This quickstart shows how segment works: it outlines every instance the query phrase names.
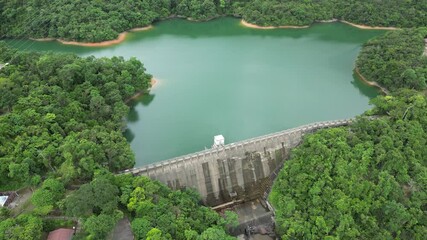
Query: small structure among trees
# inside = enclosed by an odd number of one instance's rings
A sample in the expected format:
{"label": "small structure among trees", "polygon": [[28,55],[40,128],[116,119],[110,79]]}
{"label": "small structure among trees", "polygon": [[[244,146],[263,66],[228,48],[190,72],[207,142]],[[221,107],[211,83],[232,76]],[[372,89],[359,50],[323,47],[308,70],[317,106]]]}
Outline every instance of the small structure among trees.
{"label": "small structure among trees", "polygon": [[215,136],[214,137],[214,143],[212,147],[213,148],[220,147],[225,145],[225,139],[223,135],[217,135]]}
{"label": "small structure among trees", "polygon": [[10,203],[18,196],[16,192],[12,191],[8,192],[0,192],[0,207],[5,207],[9,206]]}
{"label": "small structure among trees", "polygon": [[74,230],[73,229],[59,228],[61,229],[57,229],[49,233],[47,240],[71,240],[74,234]]}

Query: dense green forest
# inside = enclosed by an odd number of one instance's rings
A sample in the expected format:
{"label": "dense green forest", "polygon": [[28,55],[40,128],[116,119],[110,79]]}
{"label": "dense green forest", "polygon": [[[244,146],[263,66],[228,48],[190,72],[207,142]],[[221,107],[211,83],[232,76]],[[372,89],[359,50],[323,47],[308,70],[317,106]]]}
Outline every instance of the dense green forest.
{"label": "dense green forest", "polygon": [[391,95],[377,97],[371,101],[374,107],[365,114],[375,116],[375,119],[359,118],[349,127],[337,128],[320,131],[306,137],[301,145],[293,151],[291,159],[286,162],[273,187],[270,198],[276,210],[277,230],[283,239],[423,239],[427,234],[427,147],[427,98],[424,92],[417,92],[426,89],[427,67],[427,56],[425,56],[425,39],[427,35],[427,27],[392,31],[368,41],[363,47],[356,62],[356,70],[368,80],[377,82],[391,91]]}
{"label": "dense green forest", "polygon": [[[129,217],[136,239],[188,239],[192,240],[229,239],[225,229],[236,224],[236,215],[227,211],[222,217],[210,209],[200,205],[200,197],[192,190],[172,191],[160,183],[147,178],[128,175],[114,175],[110,173],[134,166],[134,155],[122,134],[126,126],[124,119],[129,109],[125,102],[136,93],[149,90],[151,76],[145,72],[144,66],[137,59],[80,57],[68,54],[17,52],[0,42],[0,62],[10,62],[0,73],[0,189],[11,190],[24,186],[36,188],[31,198],[32,210],[17,215],[6,208],[0,208],[0,239],[40,239],[44,233],[54,228],[48,217],[57,214],[80,220],[83,229],[76,239],[105,239],[119,219],[125,215]],[[427,28],[414,28],[390,32],[366,43],[359,56],[356,65],[363,76],[388,88],[393,95],[379,97],[372,100],[374,108],[365,114],[377,117],[369,120],[360,116],[352,126],[319,131],[306,137],[301,145],[293,151],[291,159],[286,162],[275,183],[270,198],[276,210],[277,230],[283,239],[423,239],[427,234],[427,98],[423,92],[416,92],[426,88],[427,58],[423,53]],[[206,20],[223,15],[239,16],[250,22],[261,25],[306,25],[317,21],[335,18],[361,24],[376,26],[423,27],[427,22],[427,2],[419,0],[304,0],[239,0],[207,0],[73,1],[69,0],[47,1],[0,0],[0,37],[7,38],[47,37],[94,42],[116,38],[118,33],[134,27],[141,27],[172,16],[189,18],[193,20]]]}
{"label": "dense green forest", "polygon": [[48,174],[60,178],[65,182],[90,179],[96,169],[106,169],[113,171],[133,167],[134,163],[134,155],[122,133],[126,125],[124,120],[129,110],[124,101],[139,91],[146,91],[149,86],[151,77],[145,70],[141,62],[135,59],[125,60],[119,57],[97,59],[93,57],[81,58],[73,54],[62,54],[26,52],[16,52],[0,44],[1,62],[10,62],[9,66],[0,72],[0,111],[4,113],[0,118],[0,158],[1,162],[0,173],[0,185],[27,184]]}
{"label": "dense green forest", "polygon": [[55,225],[49,224],[49,213],[56,209],[67,217],[81,221],[83,230],[79,232],[73,239],[86,239],[103,240],[107,238],[118,221],[127,213],[131,220],[131,227],[136,239],[170,240],[174,239],[181,240],[198,240],[235,239],[226,233],[226,228],[237,225],[237,215],[226,211],[222,217],[210,208],[199,205],[200,197],[196,192],[189,190],[173,191],[159,182],[151,180],[145,177],[134,177],[130,175],[121,175],[115,176],[107,172],[98,172],[92,181],[82,185],[76,190],[64,197],[65,189],[61,181],[56,179],[50,178],[44,181],[41,187],[35,191],[31,199],[34,209],[31,213],[20,214],[18,218],[12,216],[5,208],[0,214],[0,240],[23,240],[42,239],[43,233],[55,229]]}
{"label": "dense green forest", "polygon": [[83,185],[60,203],[63,207],[66,215],[85,219],[84,226],[85,232],[90,234],[93,239],[105,239],[118,220],[123,217],[123,212],[118,209],[128,211],[132,219],[131,226],[136,239],[149,239],[149,235],[157,235],[157,239],[185,239],[190,240],[225,239],[234,239],[226,234],[225,228],[236,224],[236,215],[228,211],[224,219],[214,211],[199,204],[200,197],[196,192],[188,190],[178,191],[173,191],[159,182],[150,180],[146,177],[134,177],[130,175],[124,175],[114,176],[110,174],[97,176],[89,183]]}
{"label": "dense green forest", "polygon": [[237,217],[234,213],[228,212],[222,217],[209,208],[200,205],[200,196],[191,190],[172,191],[162,184],[144,177],[134,177],[130,175],[122,175],[114,176],[111,172],[134,167],[134,155],[122,133],[126,123],[125,119],[129,109],[124,102],[138,92],[149,90],[151,75],[147,74],[141,62],[133,58],[128,60],[118,57],[97,59],[93,57],[82,58],[72,54],[21,52],[8,48],[4,43],[0,43],[0,62],[10,62],[0,73],[0,190],[15,190],[21,186],[37,188],[32,195],[31,202],[33,209],[17,216],[6,208],[0,208],[0,240],[17,239],[21,240],[40,239],[43,234],[60,226],[48,220],[52,213],[68,216],[73,226],[75,218],[80,220],[82,229],[76,239],[105,239],[118,221],[126,213],[132,221],[132,229],[137,239],[186,239],[190,240],[231,239],[224,229],[235,225]]}
{"label": "dense green forest", "polygon": [[399,88],[408,88],[422,90],[426,88],[427,70],[427,56],[424,55],[425,47],[425,40],[427,37],[427,28],[419,28],[417,29],[407,29],[389,32],[384,35],[380,36],[369,41],[365,44],[357,59],[356,65],[361,74],[370,81],[374,81],[391,90],[395,90]]}
{"label": "dense green forest", "polygon": [[427,22],[427,2],[422,0],[410,0],[406,1],[396,0],[304,0],[241,0],[237,1],[225,0],[134,0],[88,1],[62,0],[51,1],[45,0],[31,0],[27,1],[13,0],[0,0],[0,36],[12,38],[41,38],[48,37],[87,42],[97,42],[116,38],[119,33],[132,28],[145,26],[157,21],[170,17],[182,17],[194,20],[207,20],[218,16],[229,15],[242,17],[249,22],[265,26],[270,25],[276,26],[283,25],[308,25],[321,20],[339,19],[361,24],[376,26],[388,26],[405,27],[424,26]]}
{"label": "dense green forest", "polygon": [[277,229],[284,239],[423,239],[427,234],[427,158],[427,100],[425,95],[411,90],[401,90],[392,96],[379,97],[373,100],[375,107],[367,113],[383,117],[373,120],[361,118],[348,128],[337,128],[320,131],[307,137],[301,146],[294,150],[291,160],[286,162],[275,183],[270,197],[276,209]]}
{"label": "dense green forest", "polygon": [[422,0],[411,0],[407,1],[395,0],[310,0],[252,0],[250,1],[242,1],[234,5],[233,11],[237,15],[250,22],[260,25],[271,25],[275,26],[286,25],[309,25],[317,21],[334,19],[346,20],[358,24],[362,24],[372,26],[384,26],[405,27],[424,26],[427,22],[427,2]]}

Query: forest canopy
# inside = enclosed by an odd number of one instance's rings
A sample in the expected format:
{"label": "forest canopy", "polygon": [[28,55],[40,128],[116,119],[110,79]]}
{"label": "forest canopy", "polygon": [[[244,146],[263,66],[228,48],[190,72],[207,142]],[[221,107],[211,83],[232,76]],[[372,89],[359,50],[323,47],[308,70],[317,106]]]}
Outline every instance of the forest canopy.
{"label": "forest canopy", "polygon": [[427,28],[407,29],[392,31],[368,41],[363,47],[356,62],[357,69],[367,80],[376,82],[392,91],[401,88],[407,88],[419,90],[423,90],[427,87],[426,83],[427,75],[427,57],[425,51],[425,39],[427,39]]}
{"label": "forest canopy", "polygon": [[[138,92],[147,91],[151,77],[137,59],[80,57],[70,54],[16,52],[0,42],[0,62],[10,62],[0,73],[0,187],[13,189],[20,186],[38,186],[31,199],[35,211],[15,217],[2,208],[0,214],[0,239],[25,239],[40,238],[45,227],[42,217],[57,209],[66,216],[81,218],[85,234],[92,239],[104,239],[118,220],[128,213],[136,239],[229,239],[225,228],[234,224],[235,216],[222,218],[210,209],[199,205],[200,197],[192,190],[172,191],[160,183],[147,178],[124,175],[114,176],[110,173],[134,166],[134,156],[122,133],[128,111],[125,101]],[[291,160],[286,162],[273,187],[271,199],[276,211],[277,229],[283,239],[421,239],[427,235],[427,147],[427,99],[424,93],[415,92],[426,88],[427,60],[423,53],[427,28],[415,28],[391,32],[370,41],[365,45],[357,61],[357,69],[369,80],[375,81],[391,90],[393,95],[379,97],[371,101],[375,107],[366,114],[377,116],[371,120],[361,117],[350,127],[323,130],[306,137],[301,145],[293,151]],[[181,17],[193,20],[205,20],[224,15],[234,15],[261,26],[308,25],[318,21],[336,19],[373,26],[424,27],[427,22],[427,1],[415,0],[402,1],[398,0],[265,0],[180,0],[98,1],[46,0],[36,1],[0,0],[0,33],[3,38],[43,38],[48,37],[89,42],[115,39],[119,33],[132,28],[144,26],[169,17]],[[75,190],[69,188],[72,183],[84,183]]]}
{"label": "forest canopy", "polygon": [[129,109],[125,101],[136,93],[149,89],[151,76],[147,74],[141,62],[133,58],[126,60],[120,57],[98,59],[93,57],[82,58],[72,54],[25,52],[18,52],[7,47],[4,43],[0,43],[0,62],[11,63],[0,71],[0,113],[4,113],[0,117],[0,185],[13,187],[13,183],[18,184],[30,184],[33,178],[37,179],[41,176],[49,175],[60,178],[66,183],[73,180],[91,179],[96,169],[107,169],[113,172],[134,166],[134,155],[122,133],[126,126],[125,118]]}
{"label": "forest canopy", "polygon": [[223,217],[208,207],[201,206],[201,197],[193,190],[185,189],[173,191],[161,183],[145,177],[135,177],[131,175],[113,175],[116,171],[134,167],[134,155],[122,133],[126,126],[125,118],[130,108],[124,103],[137,93],[149,91],[151,76],[146,73],[142,63],[134,58],[127,60],[120,57],[106,58],[82,57],[72,54],[25,52],[13,50],[0,42],[0,62],[10,64],[0,70],[0,187],[4,190],[15,190],[21,187],[37,188],[25,205],[30,205],[25,214],[15,213],[6,208],[0,208],[0,240],[18,239],[23,240],[41,239],[44,232],[48,232],[56,228],[51,220],[66,219],[65,224],[78,225],[79,229],[73,239],[87,239],[102,240],[107,238],[118,221],[124,217],[126,213],[131,222],[132,229],[136,239],[181,239],[189,240],[234,239],[226,233],[228,227],[236,225],[237,215],[228,211]]}
{"label": "forest canopy", "polygon": [[270,197],[276,211],[277,229],[283,239],[422,239],[427,233],[427,218],[425,212],[427,208],[427,132],[427,99],[422,93],[402,89],[394,96],[379,97],[373,100],[375,108],[368,113],[378,116],[386,116],[371,120],[360,118],[348,128],[337,128],[320,131],[305,138],[302,145],[295,149],[290,160],[286,162],[275,183]]}
{"label": "forest canopy", "polygon": [[374,26],[417,27],[425,25],[427,21],[427,2],[420,0],[403,1],[399,0],[304,0],[240,0],[236,1],[226,0],[137,0],[83,1],[70,0],[40,1],[0,0],[0,35],[9,38],[55,38],[85,42],[98,42],[117,38],[118,34],[132,28],[146,26],[154,22],[171,17],[181,17],[193,20],[202,21],[221,16],[234,16],[241,17],[249,22],[264,26],[297,25],[308,25],[318,21],[336,19],[345,20],[359,24]]}

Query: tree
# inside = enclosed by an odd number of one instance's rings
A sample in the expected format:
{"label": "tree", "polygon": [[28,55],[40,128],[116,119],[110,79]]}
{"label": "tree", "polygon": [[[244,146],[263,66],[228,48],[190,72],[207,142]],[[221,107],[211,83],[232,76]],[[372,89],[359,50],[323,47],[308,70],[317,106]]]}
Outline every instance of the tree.
{"label": "tree", "polygon": [[[422,205],[418,204],[426,196],[425,189],[414,190],[413,186],[425,183],[417,173],[426,171],[427,167],[423,161],[427,156],[425,148],[427,134],[426,115],[420,112],[427,110],[426,97],[414,91],[403,90],[397,92],[392,96],[380,97],[372,102],[377,106],[368,114],[387,114],[386,118],[367,119],[361,118],[349,127],[323,130],[305,137],[303,143],[293,151],[292,158],[286,162],[274,184],[270,198],[276,212],[277,229],[283,239],[301,238],[319,239],[323,238],[374,239],[386,239],[396,237],[402,239],[414,239],[423,231],[427,231],[425,220],[422,216]],[[412,106],[410,112],[407,106]]]}
{"label": "tree", "polygon": [[109,215],[103,214],[99,214],[101,215],[95,215],[91,216],[85,221],[83,226],[85,231],[86,232],[90,234],[89,237],[91,239],[98,239],[100,240],[105,239],[112,230],[116,224],[116,220]]}
{"label": "tree", "polygon": [[[126,203],[128,209],[134,217],[131,226],[136,238],[141,239],[148,238],[149,232],[152,239],[192,239],[199,238],[200,234],[209,228],[216,228],[215,233],[226,236],[225,228],[229,226],[234,225],[237,219],[237,215],[227,211],[225,220],[210,208],[199,205],[200,200],[200,196],[192,190],[172,191],[158,181],[154,181],[144,176],[133,177],[132,176],[116,176],[115,182],[119,183],[120,185],[122,203]],[[133,184],[129,189],[129,183]],[[222,230],[221,234],[219,230]]]}
{"label": "tree", "polygon": [[51,211],[55,207],[57,206],[57,202],[62,198],[65,192],[64,185],[59,181],[55,179],[48,179],[43,182],[42,187],[36,190],[31,197],[31,201],[38,211],[43,215],[44,215]]}
{"label": "tree", "polygon": [[425,59],[423,55],[425,45],[423,40],[427,34],[427,28],[418,28],[416,29],[407,29],[389,32],[384,35],[378,37],[370,40],[365,44],[360,53],[356,62],[356,67],[363,76],[370,81],[374,81],[390,90],[396,90],[400,88],[409,88],[419,90],[426,89],[426,84],[427,70]]}
{"label": "tree", "polygon": [[136,239],[145,239],[145,238],[147,234],[152,228],[151,221],[145,218],[136,218],[132,221],[131,225],[132,231],[135,236]]}
{"label": "tree", "polygon": [[[103,168],[114,172],[134,166],[134,155],[122,133],[124,125],[123,120],[129,109],[124,102],[128,96],[140,92],[147,91],[150,75],[145,73],[144,65],[136,59],[125,60],[120,57],[97,59],[93,57],[81,58],[73,54],[15,52],[13,64],[1,73],[0,94],[0,108],[0,112],[6,111],[9,113],[0,116],[0,147],[2,161],[0,182],[4,184],[27,185],[36,183],[32,180],[48,177],[59,178],[66,184],[74,180],[87,181],[93,179],[93,172]],[[8,57],[9,49],[4,43],[0,43],[0,48],[4,49],[0,57]]]}
{"label": "tree", "polygon": [[230,240],[234,239],[234,238],[226,234],[224,230],[223,229],[215,228],[208,228],[202,233],[198,239],[203,240],[215,240],[219,239]]}
{"label": "tree", "polygon": [[146,240],[164,240],[167,239],[162,236],[163,235],[162,231],[156,228],[152,228],[147,234],[146,236]]}
{"label": "tree", "polygon": [[43,224],[41,219],[35,216],[29,215],[21,215],[16,218],[9,218],[5,220],[0,222],[0,240],[24,240],[41,239],[42,235]]}
{"label": "tree", "polygon": [[67,215],[76,217],[89,216],[93,214],[113,214],[117,206],[119,198],[117,197],[119,191],[116,186],[112,184],[109,180],[101,176],[101,177],[95,179],[91,182],[83,185],[77,190],[66,198],[64,203],[65,211]]}

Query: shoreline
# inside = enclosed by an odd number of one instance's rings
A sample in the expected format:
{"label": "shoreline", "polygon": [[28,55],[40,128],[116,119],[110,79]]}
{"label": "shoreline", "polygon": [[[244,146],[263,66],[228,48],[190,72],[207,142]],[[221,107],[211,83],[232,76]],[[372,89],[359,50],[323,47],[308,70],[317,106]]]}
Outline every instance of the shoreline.
{"label": "shoreline", "polygon": [[150,84],[151,84],[150,90],[151,88],[152,90],[155,86],[156,85],[158,84],[159,80],[154,77],[152,77],[151,80]]}
{"label": "shoreline", "polygon": [[[127,34],[133,32],[144,31],[152,29],[154,25],[150,25],[145,27],[139,27],[130,29],[119,34],[116,39],[99,42],[87,42],[69,41],[61,39],[51,38],[28,38],[31,40],[42,42],[53,41],[57,41],[64,45],[68,45],[88,47],[104,47],[119,44],[125,41]],[[344,20],[332,19],[328,20],[320,20],[313,23],[324,23],[341,22],[360,29],[369,30],[398,30],[402,28],[394,27],[384,27],[370,26],[352,23]],[[241,18],[240,24],[244,26],[249,28],[265,30],[274,29],[303,29],[308,28],[313,25],[293,26],[294,25],[275,26],[261,26],[248,22]],[[189,18],[185,18],[182,16],[172,16],[163,20],[174,18],[182,18],[194,22],[204,22],[212,20],[223,16],[217,16],[204,20],[197,20]]]}
{"label": "shoreline", "polygon": [[32,40],[42,42],[53,41],[57,41],[65,45],[70,45],[88,47],[102,47],[114,45],[121,43],[125,40],[127,35],[131,32],[136,32],[149,30],[153,28],[153,27],[154,26],[150,25],[146,27],[144,27],[134,28],[121,33],[119,35],[116,39],[99,42],[86,42],[68,41],[60,39],[50,38],[42,38],[38,39],[30,38]]}
{"label": "shoreline", "polygon": [[[144,94],[146,92],[142,91],[140,91],[136,93],[132,96],[124,101],[126,104],[133,100],[137,99],[138,98]],[[154,88],[156,84],[157,85],[159,81],[159,80],[153,77],[152,77],[150,82],[151,86],[149,89],[150,90]]]}
{"label": "shoreline", "polygon": [[354,71],[360,80],[370,86],[378,88],[383,94],[388,95],[390,94],[388,90],[387,89],[376,82],[374,81],[370,81],[368,80],[362,75],[357,67],[355,67]]}
{"label": "shoreline", "polygon": [[358,24],[353,23],[343,20],[338,20],[341,22],[357,28],[367,30],[399,30],[402,28],[392,27],[386,27],[370,26]]}
{"label": "shoreline", "polygon": [[[327,23],[340,22],[360,29],[369,30],[398,30],[401,28],[393,27],[382,27],[370,26],[352,23],[344,20],[332,19],[328,20],[322,20],[314,22],[315,23]],[[261,26],[254,24],[248,22],[243,19],[239,23],[244,26],[249,28],[266,30],[271,29],[303,29],[312,26],[312,24],[310,25],[296,26],[288,25],[290,26]]]}
{"label": "shoreline", "polygon": [[268,30],[271,29],[302,29],[310,27],[310,26],[307,25],[303,26],[290,26],[292,25],[286,26],[261,26],[254,24],[248,22],[243,19],[240,22],[240,24],[246,27],[256,29]]}

